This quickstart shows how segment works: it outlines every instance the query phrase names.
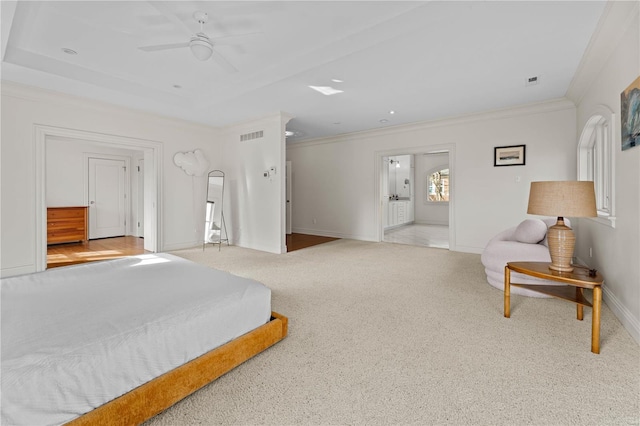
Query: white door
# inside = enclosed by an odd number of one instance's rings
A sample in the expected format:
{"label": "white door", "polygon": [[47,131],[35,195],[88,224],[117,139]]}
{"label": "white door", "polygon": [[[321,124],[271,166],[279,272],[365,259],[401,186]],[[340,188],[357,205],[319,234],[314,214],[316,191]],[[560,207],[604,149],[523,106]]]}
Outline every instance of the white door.
{"label": "white door", "polygon": [[125,180],[126,164],[124,160],[117,160],[93,158],[89,158],[89,238],[93,239],[117,236],[124,236],[126,224],[125,219]]}
{"label": "white door", "polygon": [[286,161],[286,234],[292,234],[292,161]]}
{"label": "white door", "polygon": [[140,237],[144,237],[144,159],[138,160],[137,179],[137,210],[136,214],[137,218],[137,227],[136,236]]}

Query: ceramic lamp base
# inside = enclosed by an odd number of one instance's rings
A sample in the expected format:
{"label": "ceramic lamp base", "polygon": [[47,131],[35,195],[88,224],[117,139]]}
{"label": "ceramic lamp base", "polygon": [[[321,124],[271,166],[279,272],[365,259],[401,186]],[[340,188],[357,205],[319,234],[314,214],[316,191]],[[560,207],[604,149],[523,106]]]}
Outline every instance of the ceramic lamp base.
{"label": "ceramic lamp base", "polygon": [[570,272],[574,269],[571,265],[575,246],[575,236],[571,228],[565,225],[562,217],[558,217],[557,223],[549,228],[547,235],[549,250],[551,258],[551,262],[549,269],[561,272]]}

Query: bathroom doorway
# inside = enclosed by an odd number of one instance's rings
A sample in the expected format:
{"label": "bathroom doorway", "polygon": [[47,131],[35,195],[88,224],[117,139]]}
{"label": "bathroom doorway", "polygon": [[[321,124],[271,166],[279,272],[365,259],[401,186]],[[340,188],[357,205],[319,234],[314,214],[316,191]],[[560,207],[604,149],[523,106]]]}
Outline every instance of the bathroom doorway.
{"label": "bathroom doorway", "polygon": [[453,160],[454,146],[443,146],[415,148],[404,152],[380,153],[379,159],[380,205],[380,241],[403,244],[449,249],[453,247],[453,216],[452,211],[454,195],[453,190]]}

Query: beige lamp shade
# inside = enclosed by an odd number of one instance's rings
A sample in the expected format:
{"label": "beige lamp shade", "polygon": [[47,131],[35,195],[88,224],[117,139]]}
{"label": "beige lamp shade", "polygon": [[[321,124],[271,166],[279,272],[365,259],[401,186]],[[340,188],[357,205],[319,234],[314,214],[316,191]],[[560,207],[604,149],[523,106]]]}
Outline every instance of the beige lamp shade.
{"label": "beige lamp shade", "polygon": [[593,217],[597,216],[594,185],[593,181],[544,181],[531,183],[528,208],[527,213],[531,214],[549,216],[555,216],[559,219],[556,224],[550,227],[547,233],[547,238],[551,260],[550,269],[560,272],[570,272],[574,270],[571,265],[575,244],[575,236],[571,228],[564,224],[564,217]]}
{"label": "beige lamp shade", "polygon": [[537,215],[564,217],[596,217],[597,215],[594,185],[593,181],[540,181],[542,182],[531,182],[529,201],[527,213]]}

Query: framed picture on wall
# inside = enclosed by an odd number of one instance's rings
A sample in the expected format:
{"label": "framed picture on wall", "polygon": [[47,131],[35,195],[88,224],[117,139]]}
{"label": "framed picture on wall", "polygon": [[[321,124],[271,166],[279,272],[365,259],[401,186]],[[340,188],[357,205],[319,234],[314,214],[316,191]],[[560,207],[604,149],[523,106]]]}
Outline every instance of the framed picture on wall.
{"label": "framed picture on wall", "polygon": [[640,76],[626,89],[621,94],[621,142],[623,151],[636,146],[640,145]]}
{"label": "framed picture on wall", "polygon": [[508,166],[525,165],[526,151],[526,145],[516,145],[514,146],[502,146],[494,148],[494,167],[501,166]]}

